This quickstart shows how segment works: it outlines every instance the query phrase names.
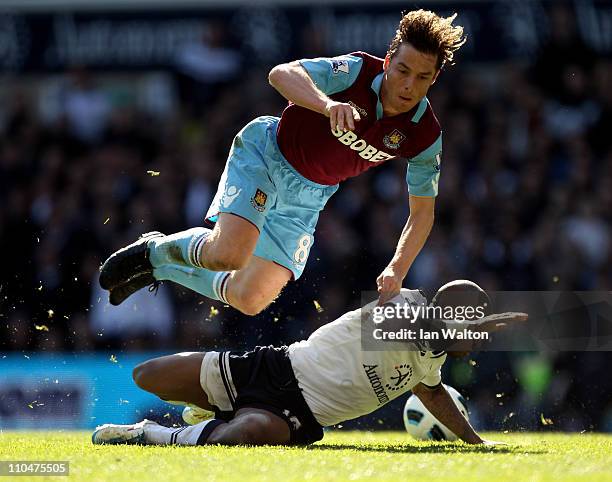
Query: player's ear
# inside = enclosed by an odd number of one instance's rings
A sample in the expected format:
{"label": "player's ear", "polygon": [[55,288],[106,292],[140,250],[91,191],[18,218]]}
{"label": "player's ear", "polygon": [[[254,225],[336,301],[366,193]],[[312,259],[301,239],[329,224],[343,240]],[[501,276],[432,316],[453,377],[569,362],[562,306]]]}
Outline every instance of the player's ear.
{"label": "player's ear", "polygon": [[383,70],[386,71],[388,68],[390,61],[390,55],[391,54],[387,53],[384,60],[383,66]]}

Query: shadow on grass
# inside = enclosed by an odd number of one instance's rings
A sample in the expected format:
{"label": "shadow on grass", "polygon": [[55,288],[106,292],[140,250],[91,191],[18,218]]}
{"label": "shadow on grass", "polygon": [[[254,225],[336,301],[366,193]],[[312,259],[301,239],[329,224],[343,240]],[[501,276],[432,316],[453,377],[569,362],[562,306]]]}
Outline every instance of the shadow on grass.
{"label": "shadow on grass", "polygon": [[527,450],[516,446],[491,446],[452,444],[428,445],[381,445],[327,444],[323,443],[303,447],[307,450],[353,450],[365,452],[406,453],[446,453],[450,454],[457,453],[477,453],[492,454],[496,453],[503,454],[511,453],[530,454],[542,454],[548,452],[545,450],[535,450],[531,449]]}
{"label": "shadow on grass", "polygon": [[[427,445],[396,444],[392,445],[373,444],[369,445],[343,444],[327,444],[323,443],[311,445],[265,445],[261,446],[251,445],[206,445],[202,447],[222,447],[230,450],[255,449],[262,448],[267,450],[276,448],[284,450],[331,451],[353,450],[363,452],[418,454],[489,454],[547,454],[549,450],[540,450],[528,449],[518,446],[494,446],[468,445],[447,443]],[[132,445],[136,447],[147,450],[162,447],[159,445]],[[173,450],[192,450],[195,446],[172,446]],[[103,445],[94,445],[94,447],[109,447],[113,445]],[[130,445],[120,444],[124,446]]]}

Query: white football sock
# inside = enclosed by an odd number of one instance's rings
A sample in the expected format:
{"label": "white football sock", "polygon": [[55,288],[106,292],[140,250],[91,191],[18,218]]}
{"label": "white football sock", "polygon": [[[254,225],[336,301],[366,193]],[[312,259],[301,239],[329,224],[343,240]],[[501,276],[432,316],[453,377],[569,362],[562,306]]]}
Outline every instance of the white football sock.
{"label": "white football sock", "polygon": [[210,419],[192,426],[181,427],[175,429],[151,424],[144,427],[145,440],[147,444],[156,445],[193,445],[204,444],[214,429],[219,425],[226,422],[216,419]]}

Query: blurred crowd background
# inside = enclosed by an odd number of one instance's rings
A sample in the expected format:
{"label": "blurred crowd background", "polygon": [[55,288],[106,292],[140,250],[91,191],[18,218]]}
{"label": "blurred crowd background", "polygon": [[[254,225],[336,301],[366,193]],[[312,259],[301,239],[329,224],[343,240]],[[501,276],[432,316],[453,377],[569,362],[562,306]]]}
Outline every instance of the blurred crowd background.
{"label": "blurred crowd background", "polygon": [[[404,162],[388,163],[344,183],[322,213],[305,275],[287,287],[279,299],[259,317],[249,317],[166,282],[155,296],[144,289],[119,308],[109,307],[106,295],[97,285],[98,266],[108,255],[150,229],[170,233],[201,224],[218,182],[234,135],[246,122],[259,115],[280,115],[286,103],[267,83],[267,72],[275,63],[301,57],[331,56],[347,52],[333,50],[311,30],[305,29],[291,57],[255,63],[238,48],[222,22],[208,22],[200,43],[186,44],[174,53],[174,63],[161,70],[108,70],[75,64],[59,72],[4,73],[1,78],[0,157],[0,352],[63,352],[160,350],[166,352],[288,344],[308,336],[315,328],[360,305],[362,291],[375,290],[375,279],[390,260],[408,213]],[[430,293],[449,280],[468,277],[488,290],[612,290],[612,63],[609,53],[597,52],[580,34],[571,5],[543,5],[548,33],[529,56],[481,61],[457,57],[457,65],[444,71],[428,96],[443,128],[443,156],[435,226],[426,245],[410,271],[404,286],[425,288]],[[552,419],[554,430],[612,430],[612,377],[606,375],[612,356],[607,352],[545,352],[541,353],[483,353],[446,363],[444,380],[467,394],[482,426],[500,429],[544,429],[543,417]],[[402,421],[389,418],[385,426],[397,427]],[[384,55],[386,45],[381,45],[375,54]]]}

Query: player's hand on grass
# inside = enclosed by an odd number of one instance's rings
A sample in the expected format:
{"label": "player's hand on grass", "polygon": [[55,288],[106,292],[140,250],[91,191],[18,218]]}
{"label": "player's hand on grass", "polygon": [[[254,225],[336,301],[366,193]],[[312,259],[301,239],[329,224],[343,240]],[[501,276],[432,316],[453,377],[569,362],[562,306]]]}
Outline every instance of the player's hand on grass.
{"label": "player's hand on grass", "polygon": [[402,286],[403,278],[398,275],[393,268],[387,267],[379,276],[377,279],[377,284],[379,296],[379,305],[382,305],[387,302],[398,294],[399,294]]}
{"label": "player's hand on grass", "polygon": [[337,128],[343,131],[351,130],[349,131],[355,130],[355,122],[361,120],[360,115],[354,107],[347,103],[342,103],[330,100],[327,104],[325,109],[325,113],[330,119],[330,125],[333,132]]}

